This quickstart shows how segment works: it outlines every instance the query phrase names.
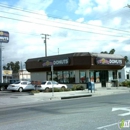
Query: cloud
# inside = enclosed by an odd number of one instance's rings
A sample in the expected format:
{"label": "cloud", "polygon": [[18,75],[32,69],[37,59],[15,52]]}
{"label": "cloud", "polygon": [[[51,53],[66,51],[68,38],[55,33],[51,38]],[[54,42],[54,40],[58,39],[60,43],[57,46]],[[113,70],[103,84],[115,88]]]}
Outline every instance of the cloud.
{"label": "cloud", "polygon": [[102,26],[102,21],[100,20],[91,20],[87,22],[90,23],[88,24],[95,25]]}
{"label": "cloud", "polygon": [[[51,55],[58,55],[58,47],[59,49],[59,53],[62,54],[76,52],[93,52],[110,51],[113,47],[116,51],[116,54],[121,54],[130,56],[128,52],[129,44],[129,34],[130,36],[129,27],[130,27],[129,23],[130,21],[129,17],[130,13],[129,8],[122,8],[129,1],[125,0],[117,1],[119,4],[119,6],[115,4],[112,0],[79,0],[79,3],[73,0],[69,0],[68,3],[62,3],[66,5],[68,10],[64,10],[64,16],[61,17],[64,18],[71,19],[66,21],[58,19],[48,16],[47,10],[50,5],[56,1],[48,0],[43,2],[39,0],[37,1],[26,2],[21,0],[14,4],[14,6],[19,6],[24,11],[13,10],[11,9],[1,8],[0,16],[5,16],[8,18],[1,18],[0,25],[1,30],[9,31],[10,35],[10,42],[6,44],[3,44],[4,48],[3,53],[4,59],[4,63],[12,61],[21,61],[25,62],[27,59],[32,58],[45,56],[45,48],[44,39],[42,39],[42,33],[51,35],[47,41],[47,52],[48,56]],[[34,13],[29,13],[24,10],[34,10]],[[56,8],[60,10],[58,4],[54,9]],[[8,13],[4,13],[1,11],[8,11]],[[18,19],[20,20],[13,20],[13,18]],[[16,15],[10,13],[15,13],[19,15]],[[60,12],[58,15],[60,16]]]}
{"label": "cloud", "polygon": [[84,18],[80,18],[76,20],[78,21],[76,22],[84,22]]}
{"label": "cloud", "polygon": [[93,4],[91,0],[79,0],[78,8],[75,12],[75,14],[80,14],[84,15],[89,14],[92,12],[92,8]]}
{"label": "cloud", "polygon": [[91,15],[90,14],[94,16],[95,18],[95,15],[101,16],[101,14],[103,14],[112,12],[122,9],[120,8],[124,8],[129,2],[129,0],[119,0],[121,1],[115,0],[85,0],[87,1],[83,0],[79,0],[79,2],[77,10],[75,12],[76,14],[85,15],[89,15],[87,14]]}
{"label": "cloud", "polygon": [[113,19],[113,24],[114,22],[115,26],[119,26],[121,23],[121,19],[122,21],[121,17],[116,17]]}
{"label": "cloud", "polygon": [[22,6],[23,9],[34,10],[42,10],[40,9],[44,10],[48,8],[53,2],[53,0],[32,0],[28,2],[25,0],[19,0],[15,6],[17,6],[21,8]]}
{"label": "cloud", "polygon": [[66,3],[66,7],[68,11],[72,11],[76,9],[77,8],[77,4],[75,0],[70,0]]}
{"label": "cloud", "polygon": [[123,43],[126,44],[130,45],[130,39],[126,39],[128,40],[124,40]]}

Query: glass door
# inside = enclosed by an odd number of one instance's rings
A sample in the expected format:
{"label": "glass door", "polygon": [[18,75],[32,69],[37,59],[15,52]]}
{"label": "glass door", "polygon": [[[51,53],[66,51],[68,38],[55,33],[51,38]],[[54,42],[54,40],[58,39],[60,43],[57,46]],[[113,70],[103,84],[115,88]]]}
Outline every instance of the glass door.
{"label": "glass door", "polygon": [[100,71],[100,80],[102,87],[106,87],[106,83],[108,80],[108,71]]}

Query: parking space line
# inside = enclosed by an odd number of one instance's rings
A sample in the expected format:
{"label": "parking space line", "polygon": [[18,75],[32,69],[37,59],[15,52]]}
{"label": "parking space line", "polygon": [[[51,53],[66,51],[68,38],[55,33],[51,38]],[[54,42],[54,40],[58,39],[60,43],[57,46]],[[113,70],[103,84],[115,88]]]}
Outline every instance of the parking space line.
{"label": "parking space line", "polygon": [[100,130],[101,129],[107,128],[113,126],[118,125],[118,121],[117,123],[115,123],[103,126],[96,128]]}

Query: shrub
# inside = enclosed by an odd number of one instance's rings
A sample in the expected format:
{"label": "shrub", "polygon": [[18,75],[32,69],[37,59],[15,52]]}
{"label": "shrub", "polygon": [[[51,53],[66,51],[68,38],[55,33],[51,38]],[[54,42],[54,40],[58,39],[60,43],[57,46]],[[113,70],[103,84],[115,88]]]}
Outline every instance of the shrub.
{"label": "shrub", "polygon": [[41,92],[38,90],[32,90],[30,93],[30,94],[39,93]]}
{"label": "shrub", "polygon": [[124,80],[126,81],[124,81],[121,83],[123,87],[124,86],[130,87],[130,81]]}
{"label": "shrub", "polygon": [[[61,92],[66,91],[70,91],[70,89],[68,88],[63,88],[65,89],[61,88],[54,88],[54,92]],[[51,89],[50,87],[49,92],[52,92],[52,88]]]}
{"label": "shrub", "polygon": [[73,85],[72,89],[73,91],[78,90],[84,90],[86,88],[84,86],[80,85]]}

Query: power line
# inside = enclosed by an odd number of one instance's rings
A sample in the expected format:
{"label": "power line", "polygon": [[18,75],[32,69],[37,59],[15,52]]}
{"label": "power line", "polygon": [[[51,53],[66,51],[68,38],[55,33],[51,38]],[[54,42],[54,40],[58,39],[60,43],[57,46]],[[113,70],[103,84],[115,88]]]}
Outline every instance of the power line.
{"label": "power line", "polygon": [[[106,27],[102,26],[94,25],[86,23],[82,23],[83,26],[83,24],[86,25],[94,27],[98,27],[102,29],[110,29],[113,31],[113,30],[117,31],[122,32],[130,33],[130,31],[126,31],[118,29]],[[7,8],[21,11],[29,13],[31,13],[39,15],[43,15],[44,14],[34,12],[32,11],[27,10],[23,10],[19,8],[10,7],[6,5],[7,6],[3,5],[0,4],[0,6]],[[49,16],[47,17],[53,18],[57,18],[65,21],[65,19],[63,19],[56,17]],[[78,22],[70,21],[76,23],[80,23],[82,22]],[[19,14],[14,14],[17,15]],[[67,19],[66,21],[68,21]],[[74,26],[73,24],[72,26]],[[6,11],[6,13],[7,13],[7,12]],[[8,13],[9,13],[9,12],[8,11]],[[23,16],[23,15],[22,14],[22,16]],[[26,17],[26,16],[25,15],[25,17]],[[56,22],[56,21],[55,20],[55,22]],[[59,23],[60,23],[60,22],[59,21]],[[70,23],[70,25],[71,25],[71,24]],[[108,30],[108,31],[109,31],[110,30]]]}
{"label": "power line", "polygon": [[[56,26],[56,25],[48,25],[47,23],[45,24],[45,23],[43,24],[42,23],[36,23],[36,22],[27,21],[27,20],[20,20],[15,18],[9,18],[10,17],[0,16],[0,17],[2,17],[2,18],[10,19],[10,20],[16,20],[16,21],[27,22],[28,23],[38,24],[38,25],[46,25],[46,26],[52,26],[52,27],[56,27],[56,28],[69,29],[69,30],[74,30],[74,31],[82,31],[82,32],[93,33],[93,34],[99,34],[99,35],[107,35],[107,36],[113,36],[113,37],[124,37],[124,36],[121,36],[121,35],[104,34],[106,33],[92,32],[92,31],[87,31],[87,30],[72,29],[72,28],[68,28],[68,27]],[[125,37],[126,37],[126,36]]]}

